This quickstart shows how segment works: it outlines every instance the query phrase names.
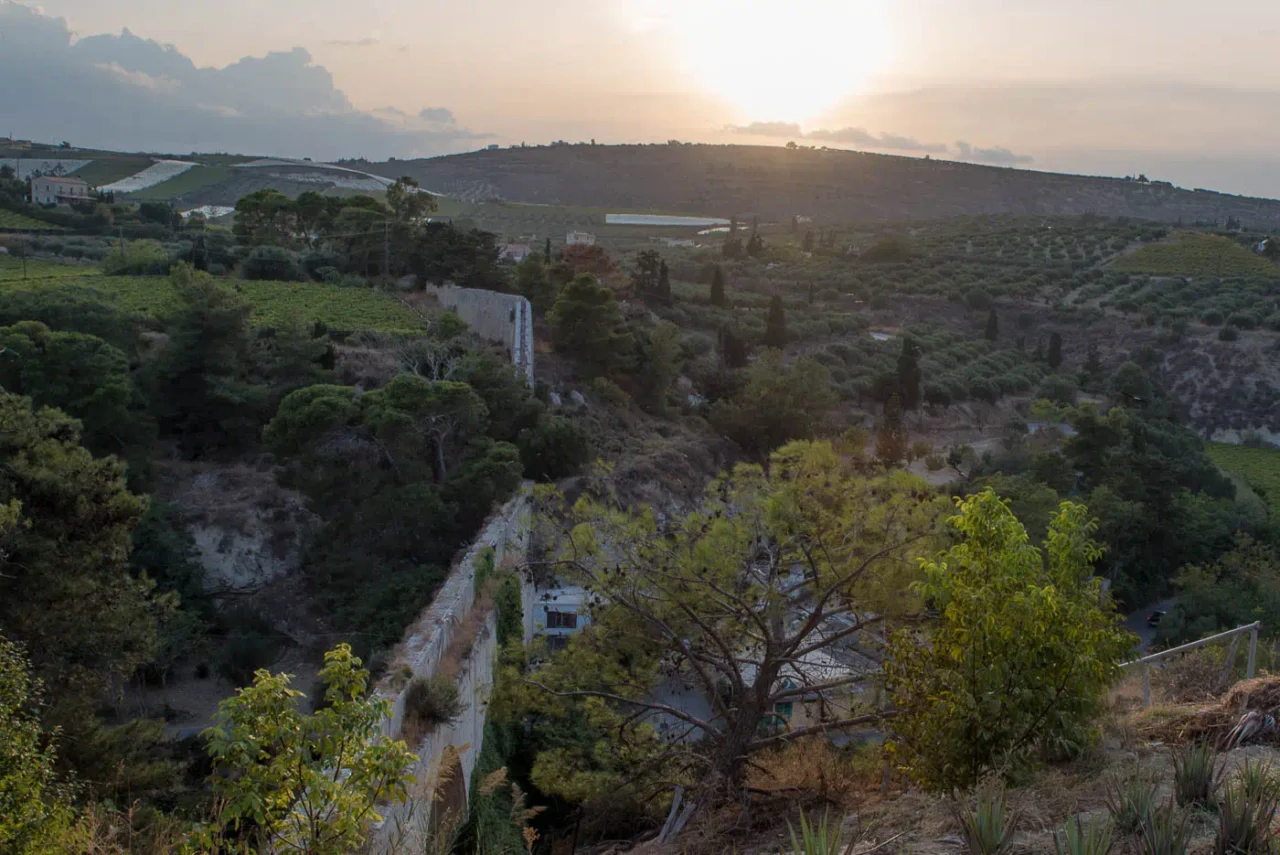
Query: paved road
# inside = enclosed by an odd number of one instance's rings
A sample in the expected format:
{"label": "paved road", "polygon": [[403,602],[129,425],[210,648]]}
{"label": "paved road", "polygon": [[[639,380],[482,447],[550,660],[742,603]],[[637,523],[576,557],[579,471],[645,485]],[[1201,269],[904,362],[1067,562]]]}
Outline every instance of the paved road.
{"label": "paved road", "polygon": [[1126,619],[1126,627],[1140,637],[1139,652],[1145,652],[1155,637],[1156,629],[1147,625],[1146,616],[1157,610],[1169,612],[1177,600],[1170,598],[1149,605],[1130,614]]}

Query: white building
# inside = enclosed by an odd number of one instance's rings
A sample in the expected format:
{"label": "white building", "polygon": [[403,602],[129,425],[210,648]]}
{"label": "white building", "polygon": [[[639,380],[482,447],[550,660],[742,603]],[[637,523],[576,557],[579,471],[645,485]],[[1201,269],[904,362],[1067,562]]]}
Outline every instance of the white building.
{"label": "white building", "polygon": [[581,231],[569,231],[566,237],[566,245],[571,246],[577,245],[590,246],[596,244],[596,238],[593,234]]}
{"label": "white building", "polygon": [[588,608],[588,590],[578,586],[559,586],[539,590],[535,596],[532,612],[535,637],[546,637],[551,650],[559,649],[567,644],[568,638],[586,626],[589,621]]}
{"label": "white building", "polygon": [[83,180],[71,177],[45,176],[32,179],[31,190],[32,203],[42,205],[60,204],[88,200],[92,195],[92,188]]}
{"label": "white building", "polygon": [[532,252],[532,248],[527,244],[511,243],[503,246],[500,252],[499,259],[500,262],[520,263],[526,259]]}

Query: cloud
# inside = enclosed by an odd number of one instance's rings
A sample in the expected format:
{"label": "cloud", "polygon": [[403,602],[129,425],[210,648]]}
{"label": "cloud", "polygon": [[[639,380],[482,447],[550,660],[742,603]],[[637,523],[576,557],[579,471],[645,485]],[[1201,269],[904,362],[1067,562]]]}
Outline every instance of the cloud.
{"label": "cloud", "polygon": [[451,110],[444,108],[425,108],[420,111],[419,116],[423,121],[448,125],[456,125],[456,120]]}
{"label": "cloud", "polygon": [[1016,154],[1007,148],[999,147],[985,148],[975,147],[964,141],[956,141],[955,148],[960,159],[981,163],[1006,166],[1033,162],[1032,156]]}
{"label": "cloud", "polygon": [[728,126],[728,130],[738,133],[759,136],[777,137],[804,138],[805,136],[799,124],[780,122],[755,122],[744,126]]}
{"label": "cloud", "polygon": [[5,35],[0,56],[0,79],[24,81],[22,86],[0,87],[0,114],[15,132],[32,139],[61,140],[113,149],[174,153],[222,151],[328,159],[364,156],[371,158],[427,156],[472,148],[485,135],[461,127],[447,108],[432,107],[419,114],[356,110],[331,77],[302,47],[242,59],[223,68],[201,68],[174,47],[138,37],[130,31],[73,40],[66,22],[10,0],[0,0],[0,31]]}
{"label": "cloud", "polygon": [[908,151],[935,152],[940,153],[948,150],[944,144],[923,143],[911,137],[888,133],[872,134],[862,128],[847,127],[839,130],[816,130],[808,134],[808,139],[833,142],[849,143],[884,149]]}
{"label": "cloud", "polygon": [[374,47],[381,44],[381,40],[375,37],[367,37],[362,39],[352,40],[328,40],[324,42],[325,46],[348,48],[359,48]]}

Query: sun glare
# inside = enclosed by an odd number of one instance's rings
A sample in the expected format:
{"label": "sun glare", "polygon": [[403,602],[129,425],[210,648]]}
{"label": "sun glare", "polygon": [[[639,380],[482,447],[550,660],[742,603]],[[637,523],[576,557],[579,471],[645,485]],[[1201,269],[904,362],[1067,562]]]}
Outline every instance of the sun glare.
{"label": "sun glare", "polygon": [[882,2],[875,0],[673,0],[665,16],[684,43],[682,53],[688,70],[703,86],[738,109],[744,120],[804,123],[818,117],[845,98],[861,91],[871,75],[883,70],[889,55],[889,35]]}

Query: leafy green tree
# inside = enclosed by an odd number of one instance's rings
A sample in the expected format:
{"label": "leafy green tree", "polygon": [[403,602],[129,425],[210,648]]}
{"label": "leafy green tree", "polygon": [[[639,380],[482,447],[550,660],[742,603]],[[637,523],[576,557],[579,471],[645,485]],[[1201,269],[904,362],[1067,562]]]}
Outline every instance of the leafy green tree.
{"label": "leafy green tree", "polygon": [[421,190],[419,183],[411,177],[402,177],[387,188],[386,193],[387,206],[390,210],[392,219],[398,224],[408,226],[424,225],[428,217],[438,209],[433,195]]}
{"label": "leafy green tree", "polygon": [[9,525],[0,570],[0,623],[11,638],[27,645],[36,675],[51,689],[50,724],[67,728],[72,750],[100,700],[101,690],[114,681],[124,679],[150,660],[156,645],[157,622],[174,609],[173,597],[155,597],[151,580],[131,575],[128,563],[131,532],[146,508],[145,500],[126,491],[123,465],[116,458],[94,458],[79,442],[78,423],[54,409],[33,410],[29,399],[0,392],[0,506]]}
{"label": "leafy green tree", "polygon": [[781,349],[785,348],[788,340],[786,315],[781,296],[774,295],[770,301],[763,341],[765,347]]}
{"label": "leafy green tree", "polygon": [[[922,550],[935,533],[943,503],[919,480],[901,472],[863,478],[827,443],[792,443],[773,454],[768,470],[744,464],[716,480],[691,513],[663,522],[648,510],[636,510],[607,495],[586,495],[572,506],[552,493],[543,497],[548,543],[554,543],[564,578],[592,592],[591,622],[567,647],[525,678],[523,703],[547,717],[571,722],[578,716],[610,733],[599,745],[568,745],[546,751],[536,759],[532,776],[540,788],[577,801],[597,799],[619,788],[641,793],[682,782],[700,804],[742,798],[744,773],[755,754],[805,737],[869,724],[880,717],[874,707],[832,701],[857,695],[857,687],[875,678],[869,672],[804,668],[819,651],[855,641],[887,618],[919,607],[904,589]],[[710,706],[710,715],[659,701],[653,689],[665,679],[692,683]],[[822,723],[792,728],[775,726],[801,698],[819,699],[843,711]],[[653,732],[656,721],[672,727],[672,738],[662,740]],[[500,698],[497,705],[509,708],[512,698]]]}
{"label": "leafy green tree", "polygon": [[[32,712],[40,707],[40,682],[31,676],[26,658],[21,647],[0,637],[0,851],[14,855],[44,855],[66,851],[59,845],[73,821],[69,792],[59,783],[55,767],[55,745],[42,733],[39,718]],[[6,525],[17,522],[13,514],[7,514]]]}
{"label": "leafy green tree", "polygon": [[0,386],[9,392],[29,396],[37,407],[49,406],[60,409],[83,422],[83,441],[95,454],[120,453],[127,447],[144,443],[155,435],[144,414],[131,411],[136,396],[126,354],[97,337],[76,332],[54,332],[40,322],[28,321],[0,330]]}
{"label": "leafy green tree", "polygon": [[710,289],[710,293],[709,300],[711,305],[719,307],[726,307],[728,304],[726,292],[726,284],[723,269],[718,263],[714,268]]}
{"label": "leafy green tree", "polygon": [[591,461],[591,444],[589,436],[583,429],[566,419],[558,416],[548,416],[540,420],[536,425],[521,432],[517,441],[526,477],[542,481],[553,481],[576,474]]}
{"label": "leafy green tree", "polygon": [[642,377],[645,404],[657,414],[666,414],[668,394],[681,369],[681,331],[675,324],[664,321],[650,332],[648,343],[643,355],[644,359]]}
{"label": "leafy green tree", "polygon": [[543,313],[554,304],[558,288],[549,278],[547,268],[539,257],[531,254],[517,265],[515,271],[515,286],[516,292],[528,299],[535,310]]}
{"label": "leafy green tree", "polygon": [[236,237],[242,244],[250,246],[291,246],[297,231],[297,218],[294,203],[289,197],[277,190],[268,188],[254,192],[238,200],[236,204],[236,215],[233,230]]}
{"label": "leafy green tree", "polygon": [[282,399],[289,393],[300,388],[325,383],[331,376],[330,369],[335,361],[334,349],[326,337],[318,336],[314,327],[305,323],[297,313],[291,313],[272,329],[260,331],[250,356],[257,376],[266,387],[264,411],[273,414]]}
{"label": "leafy green tree", "polygon": [[763,459],[774,449],[791,440],[811,438],[820,434],[829,419],[829,411],[835,403],[828,371],[815,361],[804,356],[788,367],[781,351],[765,350],[749,371],[746,386],[732,399],[719,401],[712,409],[711,420],[714,426],[745,450]]}
{"label": "leafy green tree", "polygon": [[1055,331],[1050,335],[1046,360],[1048,365],[1051,370],[1055,371],[1061,366],[1062,360],[1062,337],[1060,333]]}
{"label": "leafy green tree", "polygon": [[891,748],[900,766],[924,786],[937,791],[971,787],[990,769],[1006,774],[1035,749],[1058,754],[1080,752],[1088,742],[1105,694],[1135,640],[1124,628],[1092,567],[1103,551],[1093,538],[1096,526],[1083,505],[1064,502],[1050,525],[1043,552],[1030,544],[1025,528],[992,490],[957,501],[959,513],[949,521],[962,541],[923,566],[925,580],[914,585],[914,593],[936,607],[940,617],[921,632],[907,628],[893,635],[884,674],[897,715],[890,721]]}
{"label": "leafy green tree", "polygon": [[984,332],[984,338],[989,341],[993,342],[997,340],[999,336],[999,326],[998,317],[994,308],[992,308],[988,315]]}
{"label": "leafy green tree", "polygon": [[623,331],[623,321],[613,293],[609,288],[598,284],[591,275],[581,275],[565,286],[548,316],[551,327],[552,340],[556,350],[577,360],[588,374],[602,376],[610,374],[619,364],[631,348],[631,336]]}
{"label": "leafy green tree", "polygon": [[1170,644],[1184,643],[1259,620],[1266,637],[1275,637],[1280,630],[1280,550],[1269,544],[1257,542],[1246,534],[1237,535],[1235,547],[1212,564],[1194,564],[1181,568],[1174,580],[1178,593],[1177,602],[1160,624],[1157,638]]}
{"label": "leafy green tree", "polygon": [[153,368],[154,385],[153,406],[163,431],[178,438],[187,452],[196,456],[210,451],[244,446],[255,440],[261,421],[267,390],[251,381],[249,303],[229,287],[181,262],[171,276],[182,303],[171,325],[170,339]]}
{"label": "leafy green tree", "polygon": [[[297,708],[304,695],[291,687],[289,675],[257,671],[253,684],[220,704],[216,725],[205,732],[214,769],[213,786],[220,803],[219,821],[236,841],[256,851],[293,851],[317,855],[339,855],[361,848],[371,823],[379,821],[378,802],[404,802],[411,779],[410,769],[416,758],[402,741],[392,741],[381,733],[382,721],[390,714],[390,702],[368,694],[368,674],[346,644],[327,652],[320,676],[324,686],[324,702],[314,714],[305,714]],[[205,842],[217,845],[223,829],[205,829]]]}

